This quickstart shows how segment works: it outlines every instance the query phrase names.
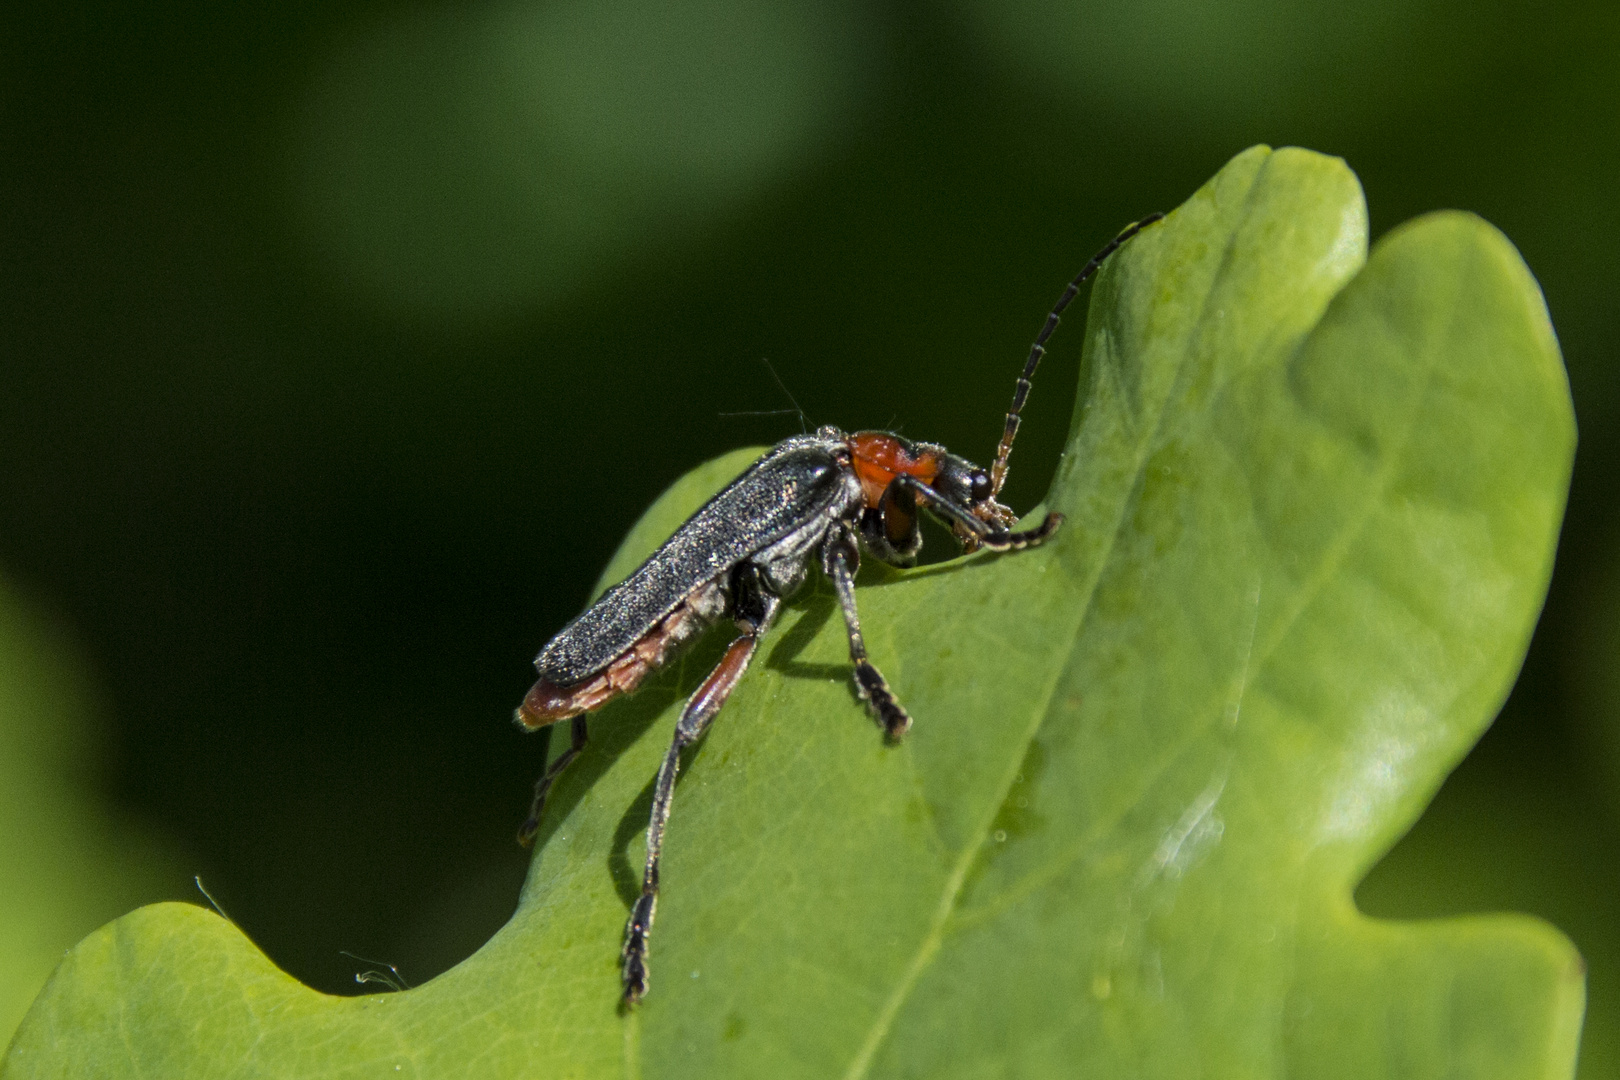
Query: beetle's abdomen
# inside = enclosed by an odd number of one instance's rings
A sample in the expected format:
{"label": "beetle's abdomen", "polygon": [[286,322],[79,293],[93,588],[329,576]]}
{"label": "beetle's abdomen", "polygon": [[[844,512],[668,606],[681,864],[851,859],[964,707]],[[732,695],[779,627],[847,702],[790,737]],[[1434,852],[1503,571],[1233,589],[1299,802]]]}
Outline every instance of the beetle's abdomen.
{"label": "beetle's abdomen", "polygon": [[602,671],[578,683],[560,686],[542,677],[530,690],[515,715],[520,726],[532,730],[597,708],[618,695],[632,691],[652,672],[668,661],[679,649],[723,614],[727,600],[718,577],[698,587]]}

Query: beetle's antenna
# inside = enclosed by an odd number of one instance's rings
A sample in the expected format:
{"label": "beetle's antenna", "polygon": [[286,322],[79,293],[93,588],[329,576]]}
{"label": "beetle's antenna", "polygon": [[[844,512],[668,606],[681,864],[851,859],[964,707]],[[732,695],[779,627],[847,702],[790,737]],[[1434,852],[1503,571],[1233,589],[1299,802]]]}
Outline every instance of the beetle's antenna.
{"label": "beetle's antenna", "polygon": [[1045,352],[1045,345],[1059,323],[1061,314],[1077,295],[1082,284],[1099,269],[1105,260],[1127,241],[1148,226],[1162,219],[1165,215],[1159,211],[1127,227],[1090,259],[1066,288],[1047,318],[1033,345],[1023,370],[1017,381],[1012,403],[1006,415],[1005,426],[991,471],[991,498],[1000,492],[1008,471],[1008,460],[1035,372]]}
{"label": "beetle's antenna", "polygon": [[778,385],[792,404],[801,421],[801,434],[808,434],[807,418],[804,412],[767,357],[762,357],[762,361]]}

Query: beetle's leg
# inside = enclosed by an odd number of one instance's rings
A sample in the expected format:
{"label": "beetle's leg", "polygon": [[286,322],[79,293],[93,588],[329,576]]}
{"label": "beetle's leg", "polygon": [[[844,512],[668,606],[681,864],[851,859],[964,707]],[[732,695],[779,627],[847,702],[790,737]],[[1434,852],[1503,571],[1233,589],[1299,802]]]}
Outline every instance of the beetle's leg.
{"label": "beetle's leg", "polygon": [[834,585],[845,620],[855,681],[860,696],[868,703],[890,741],[898,741],[910,727],[911,719],[892,693],[885,679],[868,658],[860,625],[853,580],[859,565],[858,547],[848,528],[837,528],[830,534],[823,547],[823,569]]}
{"label": "beetle's leg", "polygon": [[690,698],[677,723],[676,730],[657,777],[647,833],[647,848],[642,890],[628,921],[621,955],[624,1004],[631,1007],[646,993],[649,983],[648,944],[657,902],[662,842],[670,814],[681,751],[701,737],[738,682],[755,653],[760,637],[773,621],[781,600],[762,592],[764,613],[758,621],[747,623],[744,633],[733,641],[718,664]]}
{"label": "beetle's leg", "polygon": [[[542,775],[536,782],[530,811],[517,836],[519,844],[527,848],[532,842],[537,831],[546,799],[552,786],[559,775],[584,749],[588,740],[587,717],[584,713],[571,718],[571,746],[544,770]],[[549,737],[551,727],[544,730]]]}
{"label": "beetle's leg", "polygon": [[891,482],[882,495],[879,507],[863,509],[859,519],[859,534],[869,553],[887,564],[903,568],[915,567],[922,540],[915,498],[908,486]]}
{"label": "beetle's leg", "polygon": [[996,552],[1018,551],[1041,544],[1057,531],[1064,519],[1063,515],[1053,512],[1048,513],[1042,523],[1034,529],[1014,532],[996,528],[909,475],[896,476],[894,483],[904,483],[913,493],[918,503],[950,523],[956,533],[975,548],[981,547]]}

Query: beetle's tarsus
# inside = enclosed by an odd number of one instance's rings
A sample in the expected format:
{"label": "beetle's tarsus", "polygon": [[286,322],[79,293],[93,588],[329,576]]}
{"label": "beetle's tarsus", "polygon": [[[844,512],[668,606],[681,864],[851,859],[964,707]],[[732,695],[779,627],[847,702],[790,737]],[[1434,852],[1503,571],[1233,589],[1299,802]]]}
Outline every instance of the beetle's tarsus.
{"label": "beetle's tarsus", "polygon": [[854,669],[854,676],[858,694],[866,702],[879,726],[883,728],[886,738],[892,742],[899,742],[911,725],[911,718],[894,696],[885,679],[875,666],[864,658],[856,661]]}
{"label": "beetle's tarsus", "polygon": [[637,900],[626,928],[626,939],[621,954],[623,988],[621,1002],[626,1009],[636,1005],[646,993],[650,984],[650,972],[647,965],[648,941],[656,907],[656,892],[644,892]]}

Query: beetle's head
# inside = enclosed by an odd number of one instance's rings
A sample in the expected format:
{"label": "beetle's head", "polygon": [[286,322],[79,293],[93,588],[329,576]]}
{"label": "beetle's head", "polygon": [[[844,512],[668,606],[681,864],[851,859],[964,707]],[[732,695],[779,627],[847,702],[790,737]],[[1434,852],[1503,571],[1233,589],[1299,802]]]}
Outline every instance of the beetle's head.
{"label": "beetle's head", "polygon": [[[971,512],[974,516],[999,529],[1009,529],[1016,520],[1016,514],[994,498],[992,480],[987,470],[964,458],[948,452],[942,452],[939,456],[938,470],[930,486],[941,495]],[[959,526],[953,526],[953,533],[971,550],[978,546],[976,538]]]}

